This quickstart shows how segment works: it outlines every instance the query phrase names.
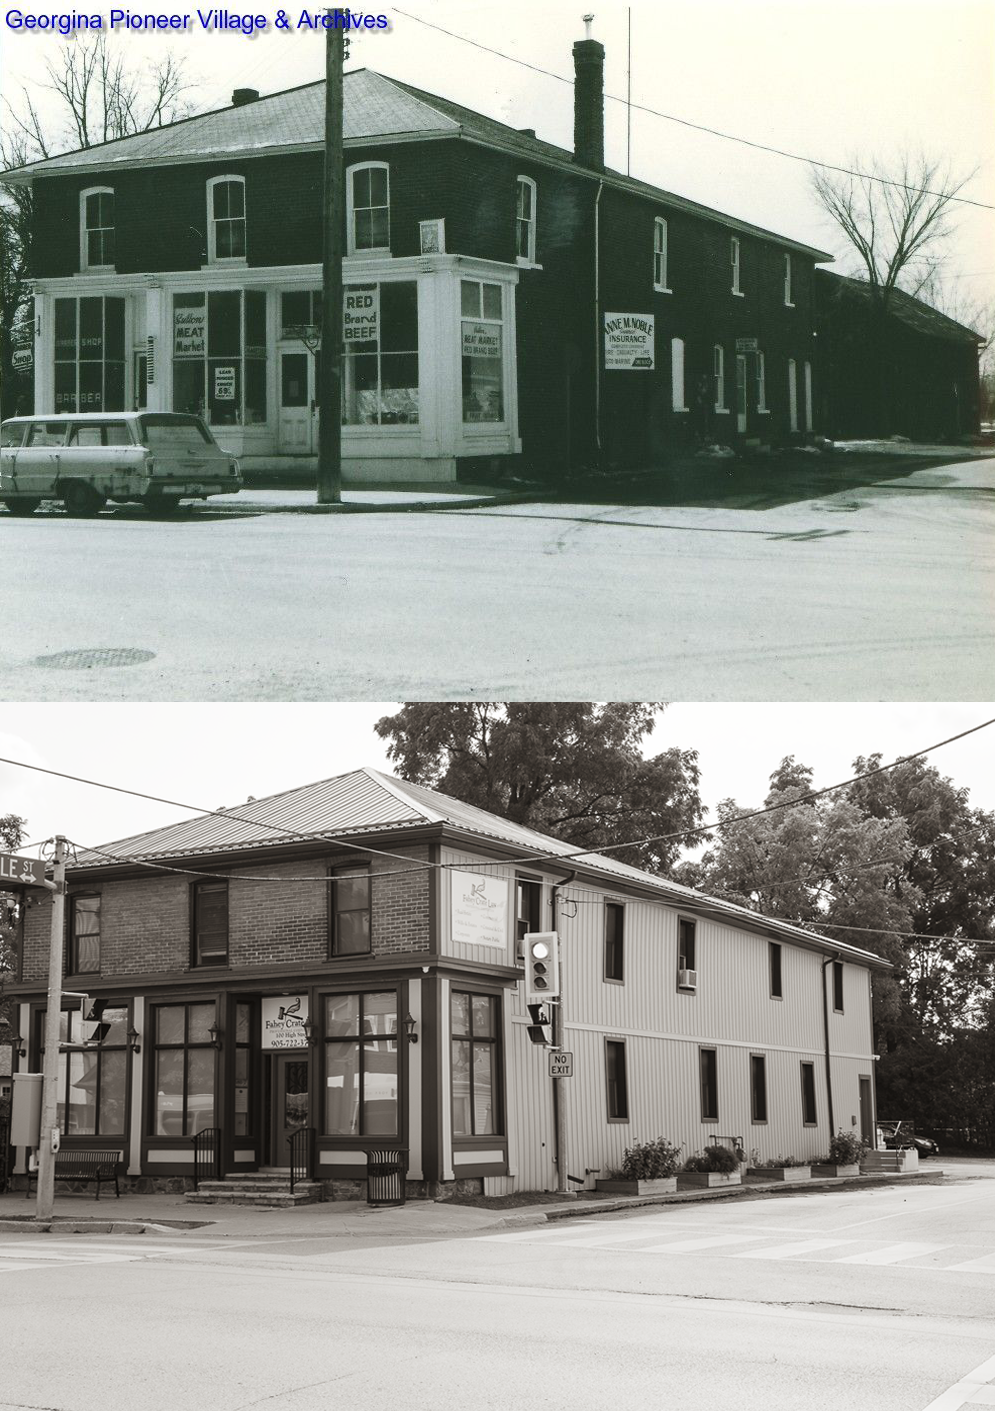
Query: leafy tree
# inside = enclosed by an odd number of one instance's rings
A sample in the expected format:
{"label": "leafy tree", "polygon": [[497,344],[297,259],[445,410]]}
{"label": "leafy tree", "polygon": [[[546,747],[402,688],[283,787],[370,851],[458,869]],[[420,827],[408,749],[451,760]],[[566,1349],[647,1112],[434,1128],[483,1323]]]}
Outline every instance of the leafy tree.
{"label": "leafy tree", "polygon": [[[3,1022],[12,1025],[11,1004],[3,995],[5,978],[13,968],[18,927],[20,900],[19,894],[0,892],[0,1043],[5,1032],[12,1033],[12,1028],[5,1030]],[[13,851],[17,849],[23,840],[24,819],[12,813],[0,816],[0,848]]]}
{"label": "leafy tree", "polygon": [[[115,52],[102,31],[59,47],[47,67],[47,88],[58,96],[56,115],[46,124],[26,89],[6,110],[3,123],[7,134],[0,142],[0,171],[8,171],[48,157],[60,150],[85,148],[172,122],[189,111],[184,96],[189,88],[181,62],[168,53],[155,64],[131,71]],[[30,335],[25,341],[25,324],[30,328],[29,300],[32,265],[33,196],[30,187],[0,182],[0,383],[4,415],[31,408],[19,406],[21,399],[31,403],[30,378],[13,370],[13,354],[21,339],[31,346]]]}
{"label": "leafy tree", "polygon": [[616,858],[652,871],[664,872],[674,863],[681,845],[680,837],[643,847],[614,847],[642,837],[686,832],[703,819],[696,751],[671,748],[647,760],[640,749],[664,706],[658,703],[504,703],[406,704],[396,715],[383,717],[376,725],[377,734],[390,742],[388,753],[401,776],[578,846],[595,850],[611,846]]}

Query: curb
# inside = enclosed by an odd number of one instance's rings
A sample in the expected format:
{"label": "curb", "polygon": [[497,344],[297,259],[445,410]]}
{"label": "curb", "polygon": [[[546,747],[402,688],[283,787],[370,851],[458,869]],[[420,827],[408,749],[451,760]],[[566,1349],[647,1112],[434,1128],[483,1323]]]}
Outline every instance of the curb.
{"label": "curb", "polygon": [[285,514],[298,515],[377,514],[428,513],[467,510],[522,503],[544,502],[545,498],[537,491],[527,492],[513,492],[470,499],[460,499],[457,504],[428,500],[411,503],[340,504],[322,505],[317,504],[302,506],[252,504],[209,504],[210,509],[226,511],[234,516],[250,513],[265,515]]}

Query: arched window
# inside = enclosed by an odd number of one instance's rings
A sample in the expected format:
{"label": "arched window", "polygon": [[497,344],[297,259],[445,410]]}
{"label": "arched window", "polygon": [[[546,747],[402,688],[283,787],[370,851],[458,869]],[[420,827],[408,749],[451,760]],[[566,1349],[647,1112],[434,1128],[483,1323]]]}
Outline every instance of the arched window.
{"label": "arched window", "polygon": [[114,268],[115,259],[115,201],[113,189],[100,187],[85,190],[80,193],[80,270]]}
{"label": "arched window", "polygon": [[666,218],[658,217],[654,223],[654,244],[653,277],[654,288],[660,292],[670,292],[668,285],[668,271],[669,237],[668,224]]}
{"label": "arched window", "polygon": [[368,251],[390,253],[389,168],[386,163],[373,162],[350,167],[347,173],[346,191],[347,197],[347,250],[350,255]]}
{"label": "arched window", "polygon": [[516,212],[516,258],[520,263],[536,264],[536,184],[531,178],[519,175],[517,179]]}
{"label": "arched window", "polygon": [[246,256],[246,219],[245,178],[233,175],[223,175],[207,181],[208,236],[208,263],[213,264],[228,261],[244,261]]}

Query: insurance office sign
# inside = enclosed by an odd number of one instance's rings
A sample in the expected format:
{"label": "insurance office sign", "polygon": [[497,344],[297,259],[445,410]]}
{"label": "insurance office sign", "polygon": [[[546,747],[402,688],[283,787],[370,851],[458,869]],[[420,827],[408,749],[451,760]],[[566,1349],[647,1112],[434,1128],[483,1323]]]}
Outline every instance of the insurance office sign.
{"label": "insurance office sign", "polygon": [[655,314],[605,312],[604,317],[604,353],[606,370],[652,370],[655,365]]}

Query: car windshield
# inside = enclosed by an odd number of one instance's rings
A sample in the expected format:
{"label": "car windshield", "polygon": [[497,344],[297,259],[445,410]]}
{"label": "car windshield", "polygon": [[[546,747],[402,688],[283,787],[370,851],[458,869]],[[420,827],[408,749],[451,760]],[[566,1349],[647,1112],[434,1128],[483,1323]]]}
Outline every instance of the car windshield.
{"label": "car windshield", "polygon": [[191,415],[162,414],[141,416],[140,421],[142,443],[153,451],[169,451],[183,448],[202,449],[205,444],[212,445],[212,438],[199,418]]}

